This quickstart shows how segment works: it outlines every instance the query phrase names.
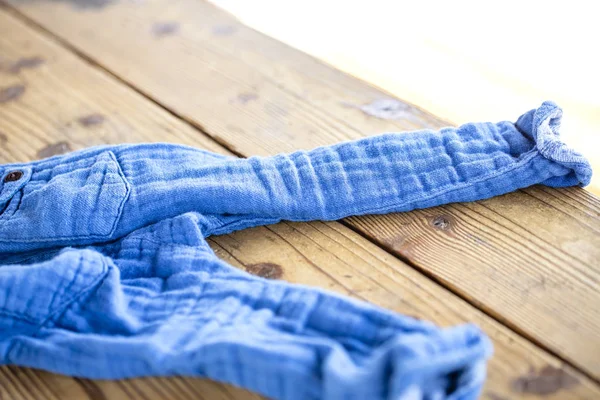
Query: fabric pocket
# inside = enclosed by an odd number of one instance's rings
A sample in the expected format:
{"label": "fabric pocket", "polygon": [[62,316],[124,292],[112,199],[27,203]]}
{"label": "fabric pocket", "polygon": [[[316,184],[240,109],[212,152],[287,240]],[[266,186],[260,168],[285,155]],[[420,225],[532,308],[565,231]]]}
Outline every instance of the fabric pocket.
{"label": "fabric pocket", "polygon": [[[39,168],[33,167],[33,173],[23,174],[18,191],[13,185],[11,198],[6,200],[2,208],[4,211],[0,217],[0,241],[9,242],[49,242],[76,239],[108,239],[115,230],[130,189],[113,152],[105,151],[89,157],[72,162],[55,163],[51,165],[41,164]],[[2,191],[11,189],[6,186]],[[21,170],[28,170],[27,166]]]}
{"label": "fabric pocket", "polygon": [[[43,327],[53,326],[54,320],[58,318],[76,302],[85,301],[85,297],[102,283],[112,267],[107,259],[97,252],[87,249],[81,250],[65,249],[47,261],[38,264],[3,266],[0,270],[0,287],[8,289],[0,292],[0,365],[7,364],[27,365],[38,368],[47,369],[56,362],[54,357],[48,355],[50,347],[55,349],[61,347],[42,336]],[[39,346],[31,346],[32,341]]]}

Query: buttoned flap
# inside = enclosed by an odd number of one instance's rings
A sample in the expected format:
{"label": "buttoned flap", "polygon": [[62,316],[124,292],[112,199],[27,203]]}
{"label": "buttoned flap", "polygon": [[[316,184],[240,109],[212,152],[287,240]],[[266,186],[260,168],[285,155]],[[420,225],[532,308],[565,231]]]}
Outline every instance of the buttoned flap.
{"label": "buttoned flap", "polygon": [[122,209],[129,192],[129,186],[113,153],[109,150],[73,161],[35,164],[31,171],[27,165],[21,168],[11,166],[3,170],[3,184],[0,195],[0,241],[9,242],[49,242],[73,239],[106,239],[112,234],[121,215]]}
{"label": "buttoned flap", "polygon": [[5,168],[4,171],[0,171],[0,213],[6,212],[10,201],[21,188],[30,180],[32,171],[30,167],[24,167],[15,169]]}

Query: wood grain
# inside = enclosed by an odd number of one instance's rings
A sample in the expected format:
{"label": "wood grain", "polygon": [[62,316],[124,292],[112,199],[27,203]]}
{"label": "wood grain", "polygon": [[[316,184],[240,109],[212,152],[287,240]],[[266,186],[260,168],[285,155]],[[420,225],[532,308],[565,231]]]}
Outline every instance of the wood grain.
{"label": "wood grain", "polygon": [[[193,123],[204,128],[211,137],[241,155],[266,154],[318,146],[384,131],[444,126],[444,122],[377,89],[332,69],[313,59],[241,25],[227,14],[204,2],[191,0],[149,0],[142,2],[108,2],[93,10],[82,10],[70,4],[49,1],[21,2],[16,0],[11,3],[21,12],[158,102]],[[347,220],[352,227],[449,287],[510,326],[600,379],[600,307],[599,277],[600,273],[600,217],[597,198],[577,189],[560,190],[533,188],[483,202],[450,206],[419,212]],[[452,230],[440,230],[427,221],[446,215],[452,218]],[[168,24],[172,28],[157,37],[155,24]]]}
{"label": "wood grain", "polygon": [[[409,266],[341,224],[316,222],[303,224],[285,223],[247,230],[210,239],[211,244],[217,254],[235,266],[259,273],[280,272],[280,279],[326,288],[443,325],[451,325],[467,321],[479,324],[494,341],[495,354],[489,365],[489,376],[483,398],[494,400],[501,398],[541,399],[536,382],[549,380],[555,384],[544,399],[586,399],[600,397],[600,387],[585,376],[487,316]],[[15,81],[27,88],[25,94],[16,100],[0,105],[0,130],[4,132],[2,162],[15,159],[33,159],[50,144],[54,151],[80,148],[92,142],[96,144],[125,141],[170,140],[226,152],[184,122],[121,85],[105,73],[89,65],[44,36],[27,27],[15,18],[0,10],[0,51],[7,66],[25,57],[40,57],[47,61],[33,68],[21,70],[17,78],[10,73],[0,72],[0,87],[12,86]],[[35,370],[5,366],[0,369],[0,399],[24,399],[189,399],[193,398],[218,399],[253,399],[255,395],[232,387],[200,379],[178,378],[159,378],[116,381],[95,381],[69,378]],[[71,123],[91,114],[106,116],[100,123],[74,125],[71,129],[64,129]],[[61,90],[60,101],[55,101],[57,88]],[[556,372],[548,378],[547,369]],[[575,383],[563,385],[562,381]]]}
{"label": "wood grain", "polygon": [[24,368],[0,366],[0,400],[37,400],[41,399],[56,400],[111,400],[115,399],[142,400],[170,399],[175,400],[209,399],[213,400],[258,400],[262,397],[244,390],[204,379],[175,377],[169,378],[144,378],[115,381],[96,381],[62,376],[43,371]]}

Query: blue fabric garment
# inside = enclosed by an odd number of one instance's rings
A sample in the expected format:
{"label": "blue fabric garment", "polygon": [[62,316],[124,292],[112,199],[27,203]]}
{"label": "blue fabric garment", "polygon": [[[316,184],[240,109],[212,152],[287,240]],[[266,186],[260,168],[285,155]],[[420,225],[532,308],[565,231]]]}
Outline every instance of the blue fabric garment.
{"label": "blue fabric garment", "polygon": [[238,385],[276,399],[475,399],[485,379],[485,363],[491,352],[491,342],[476,326],[468,324],[445,329],[368,304],[318,289],[254,277],[219,260],[207,244],[205,237],[283,220],[333,220],[352,215],[405,211],[453,202],[484,199],[538,183],[555,187],[588,184],[592,173],[588,161],[561,143],[558,132],[562,110],[550,101],[520,117],[517,122],[479,123],[433,131],[392,133],[286,155],[239,159],[174,144],[141,144],[97,147],[34,162],[0,166],[0,363],[27,366],[79,377],[112,379],[142,376],[202,376]]}

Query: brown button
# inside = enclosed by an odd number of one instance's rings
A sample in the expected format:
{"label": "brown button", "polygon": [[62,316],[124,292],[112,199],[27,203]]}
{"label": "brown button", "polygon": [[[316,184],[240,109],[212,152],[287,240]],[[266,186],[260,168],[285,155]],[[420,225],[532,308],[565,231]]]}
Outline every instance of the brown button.
{"label": "brown button", "polygon": [[5,184],[6,183],[15,181],[19,180],[22,176],[23,175],[22,171],[11,171],[13,172],[9,172],[4,179]]}

